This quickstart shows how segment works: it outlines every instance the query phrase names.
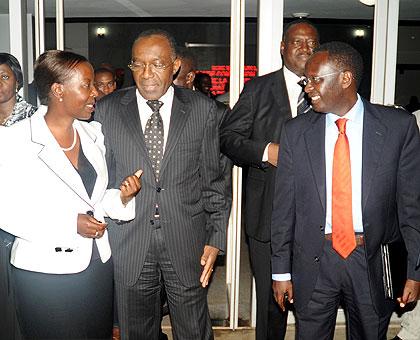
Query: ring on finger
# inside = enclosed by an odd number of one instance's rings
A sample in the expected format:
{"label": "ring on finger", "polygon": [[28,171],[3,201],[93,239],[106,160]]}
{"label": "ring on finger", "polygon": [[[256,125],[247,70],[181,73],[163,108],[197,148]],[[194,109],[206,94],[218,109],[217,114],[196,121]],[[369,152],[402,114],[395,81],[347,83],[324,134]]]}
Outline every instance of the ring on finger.
{"label": "ring on finger", "polygon": [[96,230],[94,237],[98,237],[99,233],[100,232]]}
{"label": "ring on finger", "polygon": [[126,188],[127,187],[129,186],[129,182],[128,181],[124,181],[123,184]]}

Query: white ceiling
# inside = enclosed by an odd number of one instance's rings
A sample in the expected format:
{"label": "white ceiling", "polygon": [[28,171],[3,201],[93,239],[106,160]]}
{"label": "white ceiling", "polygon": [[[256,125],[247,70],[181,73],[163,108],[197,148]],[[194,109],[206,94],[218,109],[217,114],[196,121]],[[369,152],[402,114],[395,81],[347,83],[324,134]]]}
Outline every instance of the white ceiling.
{"label": "white ceiling", "polygon": [[[64,0],[65,18],[86,17],[230,17],[230,0],[225,0]],[[301,12],[311,13],[309,18],[356,19],[372,19],[374,10],[370,7],[362,4],[357,0],[285,0],[285,17],[291,17],[292,13]],[[400,0],[400,20],[420,20],[420,0]],[[246,17],[256,17],[258,0],[246,0]],[[55,16],[55,0],[44,0],[46,16],[51,17]],[[0,13],[8,13],[8,0],[0,0]],[[28,12],[34,13],[34,0],[28,0]]]}

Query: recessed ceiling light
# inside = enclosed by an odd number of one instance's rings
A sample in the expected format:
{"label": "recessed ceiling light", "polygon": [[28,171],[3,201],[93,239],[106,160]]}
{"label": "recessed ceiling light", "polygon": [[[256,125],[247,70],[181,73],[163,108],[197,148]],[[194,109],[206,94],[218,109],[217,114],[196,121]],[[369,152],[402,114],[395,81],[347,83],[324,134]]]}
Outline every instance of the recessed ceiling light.
{"label": "recessed ceiling light", "polygon": [[375,5],[376,1],[377,0],[359,0],[360,2],[368,6],[372,6]]}
{"label": "recessed ceiling light", "polygon": [[298,12],[296,13],[292,13],[292,16],[296,18],[305,18],[309,16],[309,13],[303,12]]}

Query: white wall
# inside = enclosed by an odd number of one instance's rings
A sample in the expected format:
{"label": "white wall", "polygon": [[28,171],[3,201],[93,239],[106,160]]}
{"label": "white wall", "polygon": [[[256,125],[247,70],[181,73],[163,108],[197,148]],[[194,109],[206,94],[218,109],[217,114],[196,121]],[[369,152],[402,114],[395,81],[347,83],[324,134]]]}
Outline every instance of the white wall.
{"label": "white wall", "polygon": [[9,53],[10,51],[10,46],[9,19],[9,15],[7,14],[0,14],[0,33],[1,31],[0,38],[0,51]]}
{"label": "white wall", "polygon": [[89,59],[89,48],[88,33],[89,35],[88,28],[88,23],[65,23],[65,49],[84,56]]}

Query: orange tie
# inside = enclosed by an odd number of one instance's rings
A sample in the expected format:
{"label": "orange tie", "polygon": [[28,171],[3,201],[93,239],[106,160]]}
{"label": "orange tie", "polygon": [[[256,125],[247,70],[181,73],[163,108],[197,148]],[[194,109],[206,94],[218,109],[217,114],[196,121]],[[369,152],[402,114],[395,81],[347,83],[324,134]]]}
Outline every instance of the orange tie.
{"label": "orange tie", "polygon": [[356,247],[356,243],[352,217],[352,193],[351,172],[349,142],[346,133],[346,125],[347,119],[341,118],[336,121],[339,132],[334,151],[332,179],[332,243],[333,247],[343,258],[347,258]]}

